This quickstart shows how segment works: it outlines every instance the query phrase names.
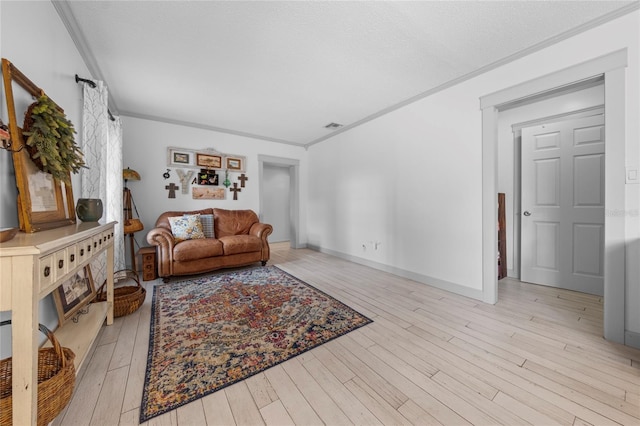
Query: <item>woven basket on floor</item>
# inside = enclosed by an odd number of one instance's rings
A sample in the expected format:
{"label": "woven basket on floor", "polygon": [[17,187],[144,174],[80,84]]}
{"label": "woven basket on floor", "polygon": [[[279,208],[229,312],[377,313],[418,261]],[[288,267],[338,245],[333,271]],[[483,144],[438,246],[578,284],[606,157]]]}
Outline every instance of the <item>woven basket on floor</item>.
{"label": "woven basket on floor", "polygon": [[[139,281],[137,273],[131,270],[122,270],[114,273],[114,282],[131,279],[137,284],[134,286],[123,286],[114,288],[114,317],[119,317],[131,314],[137,310],[144,302],[146,295],[146,291]],[[106,287],[106,280],[99,290],[96,296],[96,301],[102,302],[107,300]]]}
{"label": "woven basket on floor", "polygon": [[[75,354],[70,349],[61,347],[54,334],[40,323],[39,328],[52,343],[53,347],[42,348],[38,351],[37,398],[37,424],[43,426],[53,421],[69,402],[72,396],[76,379],[74,362]],[[0,425],[5,426],[12,425],[12,357],[0,360]],[[7,325],[12,322],[9,320],[0,322],[0,326]]]}

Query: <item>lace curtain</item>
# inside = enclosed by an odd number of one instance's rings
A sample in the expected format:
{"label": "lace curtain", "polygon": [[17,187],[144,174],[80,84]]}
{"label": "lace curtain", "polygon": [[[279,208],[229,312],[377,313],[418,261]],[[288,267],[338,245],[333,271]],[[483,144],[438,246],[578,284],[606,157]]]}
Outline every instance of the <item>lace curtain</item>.
{"label": "lace curtain", "polygon": [[[108,109],[108,90],[102,81],[96,81],[95,89],[85,82],[83,92],[84,103],[83,107],[82,140],[82,149],[88,169],[82,169],[81,174],[82,185],[80,198],[100,198],[103,203],[104,211],[102,221],[117,221],[115,228],[114,255],[114,270],[124,269],[124,238],[122,226],[123,208],[123,186],[122,171],[123,167],[122,152],[122,130],[120,118],[116,116],[115,121],[110,120]],[[106,253],[101,258],[93,262],[91,267],[96,287],[100,286],[106,278]]]}

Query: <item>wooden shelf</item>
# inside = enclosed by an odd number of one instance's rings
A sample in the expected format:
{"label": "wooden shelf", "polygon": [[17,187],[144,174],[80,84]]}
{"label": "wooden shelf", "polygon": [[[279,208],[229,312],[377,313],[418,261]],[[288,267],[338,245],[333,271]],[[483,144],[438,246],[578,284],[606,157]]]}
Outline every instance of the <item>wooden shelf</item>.
{"label": "wooden shelf", "polygon": [[[75,353],[76,357],[74,361],[76,372],[77,374],[84,362],[86,357],[98,334],[107,316],[108,306],[107,302],[90,303],[86,308],[90,310],[85,314],[80,315],[77,322],[70,321],[65,323],[63,327],[59,327],[54,333],[61,345],[70,349]],[[47,341],[46,346],[51,346],[51,343]]]}

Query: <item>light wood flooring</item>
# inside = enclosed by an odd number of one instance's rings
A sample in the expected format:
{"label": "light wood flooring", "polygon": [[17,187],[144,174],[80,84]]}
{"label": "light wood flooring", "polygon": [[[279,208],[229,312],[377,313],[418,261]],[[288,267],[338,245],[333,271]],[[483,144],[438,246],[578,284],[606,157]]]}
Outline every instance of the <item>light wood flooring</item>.
{"label": "light wood flooring", "polygon": [[[499,283],[499,303],[490,305],[310,250],[289,250],[286,244],[273,244],[271,262],[373,319],[373,323],[321,346],[255,376],[147,422],[160,425],[342,425],[461,424],[548,425],[640,425],[640,351],[602,340],[602,300],[598,297],[541,286],[529,285],[506,279]],[[113,326],[103,327],[90,357],[79,373],[74,398],[54,423],[58,425],[137,425],[147,357],[152,288],[159,280],[145,283],[148,291],[144,306],[134,314],[117,319]]]}

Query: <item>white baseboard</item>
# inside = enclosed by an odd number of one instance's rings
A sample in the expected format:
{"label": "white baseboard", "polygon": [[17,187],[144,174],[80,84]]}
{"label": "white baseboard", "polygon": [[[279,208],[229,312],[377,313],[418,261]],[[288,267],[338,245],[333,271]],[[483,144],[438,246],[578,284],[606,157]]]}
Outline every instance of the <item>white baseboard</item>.
{"label": "white baseboard", "polygon": [[640,333],[629,331],[625,331],[625,345],[636,348],[640,349]]}
{"label": "white baseboard", "polygon": [[414,281],[434,287],[460,295],[472,298],[481,301],[483,300],[483,294],[482,290],[473,289],[443,280],[405,270],[347,254],[313,245],[307,244],[307,248],[313,250],[324,253],[352,262],[390,273],[395,275],[410,279]]}

